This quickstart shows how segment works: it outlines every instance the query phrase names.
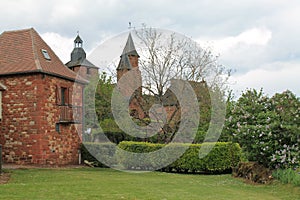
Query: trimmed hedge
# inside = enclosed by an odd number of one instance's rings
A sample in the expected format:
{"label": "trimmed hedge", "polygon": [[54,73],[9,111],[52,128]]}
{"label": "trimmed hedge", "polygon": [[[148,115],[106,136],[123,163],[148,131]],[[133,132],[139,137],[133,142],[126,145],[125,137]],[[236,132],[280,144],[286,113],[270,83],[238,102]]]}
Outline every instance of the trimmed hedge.
{"label": "trimmed hedge", "polygon": [[[168,145],[166,154],[170,155],[179,148],[184,148],[189,147],[180,158],[168,166],[160,170],[170,172],[175,172],[194,173],[198,172],[217,173],[221,173],[228,172],[240,162],[242,155],[240,146],[236,143],[223,142],[219,142],[215,144],[211,143],[197,144],[184,144],[180,143]],[[122,154],[122,152],[115,151],[111,144],[105,143],[84,143],[88,145],[88,149],[99,154],[104,153],[109,153],[109,155],[113,157],[110,162],[114,165],[121,165],[124,169],[135,170],[152,170],[157,168],[167,156],[165,155],[155,159],[151,157],[137,161],[137,156],[130,154]],[[129,152],[142,153],[151,152],[156,151],[166,146],[165,144],[158,144],[143,142],[122,141],[118,146],[122,149]],[[82,153],[83,159],[87,160],[91,162],[96,162],[97,160],[90,155],[85,154],[89,154],[84,145]],[[201,147],[206,148],[211,148],[213,144],[214,146],[208,155],[200,159],[199,156],[199,151]],[[103,167],[103,163],[98,166]],[[138,162],[139,166],[136,166]]]}
{"label": "trimmed hedge", "polygon": [[[183,144],[179,143],[170,145],[167,151],[174,152],[176,148],[189,147],[181,157],[174,162],[168,166],[162,169],[162,171],[173,172],[194,172],[201,172],[220,173],[229,171],[238,164],[241,160],[242,155],[240,145],[236,143],[217,142],[207,156],[200,159],[199,156],[199,151],[201,147],[206,148],[210,148],[213,143],[193,144]],[[119,145],[120,148],[125,150],[137,153],[142,153],[154,151],[166,146],[162,144],[157,144],[142,142],[121,142]],[[132,163],[136,163],[135,157],[131,156],[125,157],[122,153],[122,158],[118,158],[122,165],[127,169],[134,169]],[[144,160],[138,168],[144,170],[148,170],[157,166],[159,161],[150,159],[148,160]]]}

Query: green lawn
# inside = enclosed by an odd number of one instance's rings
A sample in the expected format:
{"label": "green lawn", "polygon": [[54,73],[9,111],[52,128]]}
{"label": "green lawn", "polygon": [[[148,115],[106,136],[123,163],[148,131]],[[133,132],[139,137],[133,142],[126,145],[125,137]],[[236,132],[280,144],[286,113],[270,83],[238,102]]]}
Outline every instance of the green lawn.
{"label": "green lawn", "polygon": [[17,199],[57,199],[61,200],[66,199],[74,200],[85,199],[89,200],[94,199],[173,199],[206,199],[220,200],[223,199],[237,200],[251,199],[255,200],[300,199],[300,187],[288,185],[283,185],[277,182],[270,185],[252,185],[246,184],[241,180],[232,178],[231,175],[194,175],[170,174],[157,172],[145,173],[129,173],[116,171],[109,169],[78,168],[80,169],[25,169],[11,170],[12,175],[9,184],[0,185],[0,199],[6,199],[10,200]]}

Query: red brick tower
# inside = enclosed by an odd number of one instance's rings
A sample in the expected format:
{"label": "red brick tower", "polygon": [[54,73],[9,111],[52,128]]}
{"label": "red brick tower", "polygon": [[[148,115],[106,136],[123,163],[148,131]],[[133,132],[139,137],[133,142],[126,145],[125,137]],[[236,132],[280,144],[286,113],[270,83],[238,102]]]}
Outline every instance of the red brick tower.
{"label": "red brick tower", "polygon": [[[120,61],[117,68],[117,81],[119,81],[123,75],[129,71],[134,70],[137,75],[134,80],[129,80],[128,85],[130,85],[130,82],[136,82],[141,84],[142,82],[141,71],[140,73],[138,61],[139,61],[139,57],[140,57],[137,52],[132,38],[131,33],[129,33],[127,41],[122,53],[120,57]],[[130,96],[130,102],[129,106],[131,114],[133,117],[141,119],[145,117],[145,114],[142,108],[142,88],[141,86],[132,94],[125,94],[129,96]]]}

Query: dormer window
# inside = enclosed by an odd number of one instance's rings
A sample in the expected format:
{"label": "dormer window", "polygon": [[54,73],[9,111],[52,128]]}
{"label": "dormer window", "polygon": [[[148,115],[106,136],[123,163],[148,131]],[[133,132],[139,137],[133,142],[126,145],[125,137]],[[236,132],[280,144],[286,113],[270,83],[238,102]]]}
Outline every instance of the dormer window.
{"label": "dormer window", "polygon": [[43,55],[46,60],[51,60],[51,59],[47,51],[48,50],[42,49],[41,50]]}

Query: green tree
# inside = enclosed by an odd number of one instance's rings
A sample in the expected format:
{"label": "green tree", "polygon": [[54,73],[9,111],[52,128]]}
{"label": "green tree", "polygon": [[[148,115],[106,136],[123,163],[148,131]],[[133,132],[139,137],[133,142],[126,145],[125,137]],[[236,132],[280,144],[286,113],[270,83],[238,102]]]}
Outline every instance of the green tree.
{"label": "green tree", "polygon": [[112,117],[111,106],[111,96],[114,86],[112,83],[111,77],[108,77],[106,73],[103,72],[99,77],[93,77],[85,88],[84,93],[85,115],[85,125],[86,129],[88,128],[92,128],[99,125],[99,121]]}
{"label": "green tree", "polygon": [[239,142],[250,161],[257,161],[267,167],[274,168],[278,167],[283,168],[294,167],[299,166],[299,144],[300,140],[299,133],[299,116],[300,114],[299,99],[289,91],[284,92],[281,94],[275,94],[272,98],[268,98],[262,91],[248,90],[235,102],[229,102],[225,127],[223,133],[223,138],[231,139],[235,142]]}
{"label": "green tree", "polygon": [[112,83],[112,79],[109,75],[109,78],[105,72],[103,72],[100,76],[97,86],[95,94],[95,99],[96,113],[99,121],[103,121],[101,120],[112,118],[111,103],[111,98],[114,87],[114,84]]}

